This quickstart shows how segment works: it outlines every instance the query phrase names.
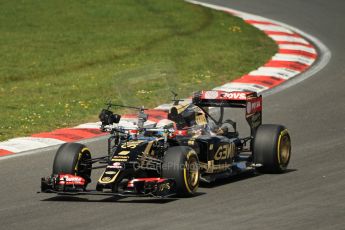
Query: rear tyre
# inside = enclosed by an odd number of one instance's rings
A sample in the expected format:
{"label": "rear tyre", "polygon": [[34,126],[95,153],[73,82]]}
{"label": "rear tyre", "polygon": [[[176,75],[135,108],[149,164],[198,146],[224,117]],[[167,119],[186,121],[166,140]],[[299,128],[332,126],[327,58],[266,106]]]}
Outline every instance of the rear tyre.
{"label": "rear tyre", "polygon": [[168,149],[163,159],[162,174],[163,178],[170,178],[175,179],[176,183],[176,191],[178,196],[183,197],[188,197],[193,195],[197,190],[199,184],[200,176],[199,162],[198,157],[196,153],[192,148],[185,146],[176,146]]}
{"label": "rear tyre", "polygon": [[254,163],[258,164],[262,164],[262,167],[256,169],[259,171],[265,173],[281,173],[286,171],[290,159],[291,153],[291,140],[289,134],[287,130],[284,126],[278,125],[267,125],[262,125],[258,128],[254,139],[253,150],[254,159]]}
{"label": "rear tyre", "polygon": [[56,154],[54,159],[53,170],[53,174],[70,174],[83,177],[87,183],[91,183],[91,172],[92,168],[91,159],[91,153],[89,149],[84,145],[77,143],[65,143],[59,147]]}

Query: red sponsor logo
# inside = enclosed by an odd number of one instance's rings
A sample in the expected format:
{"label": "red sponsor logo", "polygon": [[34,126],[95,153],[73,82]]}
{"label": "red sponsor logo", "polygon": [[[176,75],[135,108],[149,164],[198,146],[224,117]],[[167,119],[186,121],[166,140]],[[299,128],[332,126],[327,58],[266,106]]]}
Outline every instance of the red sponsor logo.
{"label": "red sponsor logo", "polygon": [[241,92],[230,92],[228,93],[226,92],[222,94],[222,97],[227,99],[238,100],[245,100],[247,99],[246,94],[247,93]]}
{"label": "red sponsor logo", "polygon": [[259,99],[255,100],[248,101],[246,107],[246,113],[249,114],[255,113],[262,110],[262,101],[260,97]]}
{"label": "red sponsor logo", "polygon": [[137,179],[133,179],[128,182],[127,187],[134,187],[134,184],[137,182],[145,182],[143,183],[152,182],[161,183],[167,181],[165,178],[135,178]]}
{"label": "red sponsor logo", "polygon": [[85,179],[79,176],[77,176],[69,174],[60,174],[59,179],[60,179],[59,184],[62,185],[85,185]]}

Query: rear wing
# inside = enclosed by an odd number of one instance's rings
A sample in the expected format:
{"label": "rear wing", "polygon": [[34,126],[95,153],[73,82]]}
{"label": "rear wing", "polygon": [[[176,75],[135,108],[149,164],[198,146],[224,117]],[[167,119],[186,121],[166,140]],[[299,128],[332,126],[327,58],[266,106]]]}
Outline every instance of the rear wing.
{"label": "rear wing", "polygon": [[252,136],[256,130],[262,123],[262,95],[258,96],[256,92],[241,92],[243,91],[235,92],[230,92],[215,90],[210,91],[201,91],[194,93],[192,100],[194,104],[200,107],[224,107],[241,108],[245,108],[246,114],[246,119],[248,123],[251,128]]}

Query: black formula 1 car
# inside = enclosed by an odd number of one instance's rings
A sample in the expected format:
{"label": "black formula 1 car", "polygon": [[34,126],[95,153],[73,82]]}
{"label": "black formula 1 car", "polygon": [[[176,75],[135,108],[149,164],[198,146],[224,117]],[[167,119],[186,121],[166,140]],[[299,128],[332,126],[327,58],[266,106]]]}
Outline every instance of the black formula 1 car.
{"label": "black formula 1 car", "polygon": [[[174,100],[173,105],[167,110],[146,110],[142,108],[133,108],[140,110],[137,115],[128,115],[123,117],[111,111],[111,107],[119,106],[109,103],[107,108],[100,113],[101,129],[110,133],[108,140],[108,153],[101,157],[93,158],[89,149],[84,145],[77,143],[65,143],[57,151],[54,161],[52,175],[41,179],[41,192],[67,195],[90,194],[102,194],[126,196],[144,196],[165,197],[173,195],[184,196],[191,196],[196,192],[200,181],[210,183],[219,178],[228,177],[251,170],[266,173],[280,173],[286,170],[290,159],[291,151],[291,143],[289,133],[283,125],[262,125],[262,97],[253,92],[228,92],[214,91],[202,91],[195,93],[191,101]],[[244,108],[245,116],[250,128],[250,135],[246,137],[240,137],[236,127],[236,123],[227,117],[225,112],[226,108]],[[91,181],[91,171],[96,168],[105,168],[94,190],[88,190],[87,186]],[[218,108],[217,117],[211,115]],[[156,121],[151,124],[147,125],[148,121]],[[128,125],[130,120],[132,125]]]}

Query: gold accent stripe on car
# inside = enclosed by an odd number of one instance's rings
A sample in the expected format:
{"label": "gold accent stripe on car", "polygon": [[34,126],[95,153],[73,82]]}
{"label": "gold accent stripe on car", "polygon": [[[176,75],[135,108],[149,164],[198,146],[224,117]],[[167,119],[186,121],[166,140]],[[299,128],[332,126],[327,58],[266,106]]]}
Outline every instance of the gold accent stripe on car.
{"label": "gold accent stripe on car", "polygon": [[153,141],[150,141],[147,145],[144,151],[144,154],[149,155],[150,155],[150,151],[152,147],[153,143]]}
{"label": "gold accent stripe on car", "polygon": [[99,183],[106,184],[113,183],[116,179],[121,171],[120,170],[118,171],[117,172],[113,177],[111,180],[107,181],[102,181],[103,177],[106,172],[107,171],[104,172],[98,181]]}

